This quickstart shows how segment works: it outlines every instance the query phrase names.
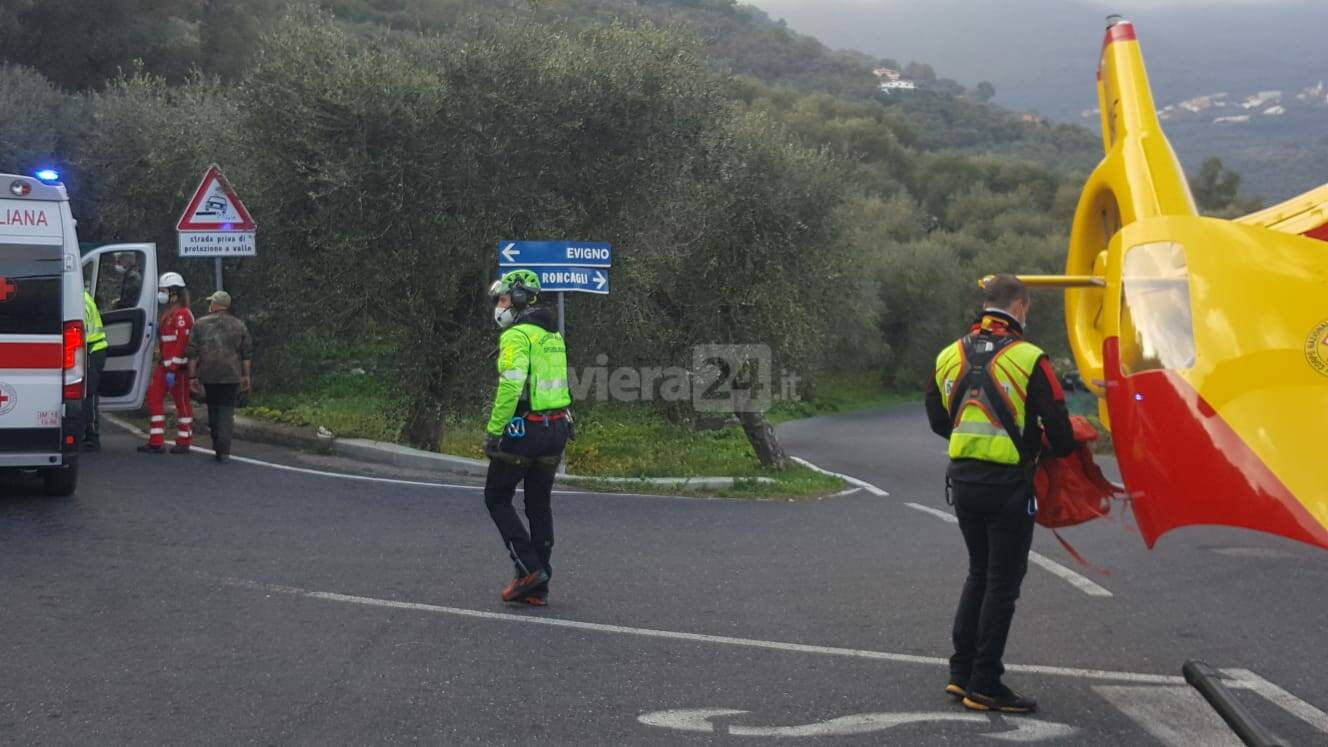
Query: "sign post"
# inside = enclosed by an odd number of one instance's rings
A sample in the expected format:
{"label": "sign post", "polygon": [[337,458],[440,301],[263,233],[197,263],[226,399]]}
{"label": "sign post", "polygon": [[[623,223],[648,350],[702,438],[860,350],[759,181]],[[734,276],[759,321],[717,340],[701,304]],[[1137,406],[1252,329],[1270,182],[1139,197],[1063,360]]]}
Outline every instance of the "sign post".
{"label": "sign post", "polygon": [[251,216],[217,165],[213,164],[207,170],[177,224],[178,250],[179,257],[214,257],[215,290],[223,290],[222,258],[228,256],[256,256],[256,225]]}
{"label": "sign post", "polygon": [[611,244],[599,242],[547,241],[503,241],[498,244],[498,261],[500,274],[521,268],[530,270],[540,276],[541,292],[556,292],[558,296],[559,333],[565,335],[565,293],[576,292],[604,295],[609,294],[609,269],[611,265],[612,249]]}

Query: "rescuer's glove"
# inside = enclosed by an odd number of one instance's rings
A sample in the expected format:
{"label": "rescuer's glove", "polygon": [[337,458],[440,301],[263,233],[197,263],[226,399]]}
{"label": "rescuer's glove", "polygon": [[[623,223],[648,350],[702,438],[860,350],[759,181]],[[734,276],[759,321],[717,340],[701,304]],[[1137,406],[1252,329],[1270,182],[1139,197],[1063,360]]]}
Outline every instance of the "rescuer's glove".
{"label": "rescuer's glove", "polygon": [[169,391],[169,389],[173,389],[175,384],[176,378],[176,373],[168,371],[165,376],[166,387]]}
{"label": "rescuer's glove", "polygon": [[484,447],[484,453],[491,458],[498,454],[502,453],[500,448],[501,440],[501,436],[486,435]]}

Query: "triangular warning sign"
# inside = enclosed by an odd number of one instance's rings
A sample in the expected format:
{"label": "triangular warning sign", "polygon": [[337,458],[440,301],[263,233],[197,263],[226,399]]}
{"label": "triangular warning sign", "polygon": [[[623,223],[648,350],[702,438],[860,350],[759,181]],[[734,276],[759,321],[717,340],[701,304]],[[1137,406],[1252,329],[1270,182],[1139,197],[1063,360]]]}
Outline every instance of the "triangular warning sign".
{"label": "triangular warning sign", "polygon": [[209,167],[177,225],[177,231],[214,232],[234,231],[239,232],[252,232],[256,230],[256,224],[215,163]]}

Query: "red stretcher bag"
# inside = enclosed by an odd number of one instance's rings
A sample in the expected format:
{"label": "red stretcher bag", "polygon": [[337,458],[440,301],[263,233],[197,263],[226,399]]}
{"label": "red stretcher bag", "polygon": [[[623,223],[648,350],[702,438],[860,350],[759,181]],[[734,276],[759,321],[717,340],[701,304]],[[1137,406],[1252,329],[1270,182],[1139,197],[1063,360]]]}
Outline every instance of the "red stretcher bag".
{"label": "red stretcher bag", "polygon": [[1051,529],[1059,541],[1078,562],[1089,565],[1055,530],[1062,527],[1072,526],[1109,515],[1113,499],[1123,497],[1123,488],[1109,481],[1094,460],[1089,445],[1100,436],[1084,416],[1074,416],[1070,418],[1076,443],[1076,449],[1065,458],[1045,457],[1039,462],[1034,477],[1034,491],[1038,504],[1035,522]]}

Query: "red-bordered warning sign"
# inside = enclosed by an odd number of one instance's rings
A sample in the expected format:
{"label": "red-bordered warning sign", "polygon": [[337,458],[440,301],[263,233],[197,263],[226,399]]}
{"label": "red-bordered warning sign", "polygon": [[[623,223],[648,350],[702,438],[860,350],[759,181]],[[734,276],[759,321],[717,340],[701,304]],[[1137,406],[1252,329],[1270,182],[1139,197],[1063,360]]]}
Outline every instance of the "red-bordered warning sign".
{"label": "red-bordered warning sign", "polygon": [[184,212],[177,223],[177,232],[255,232],[256,224],[217,165],[213,164],[208,169]]}

